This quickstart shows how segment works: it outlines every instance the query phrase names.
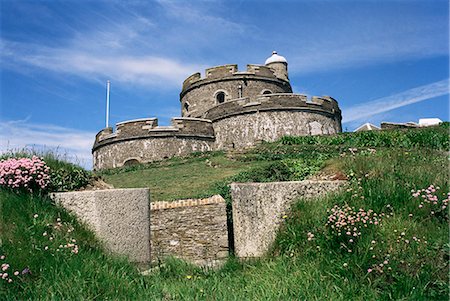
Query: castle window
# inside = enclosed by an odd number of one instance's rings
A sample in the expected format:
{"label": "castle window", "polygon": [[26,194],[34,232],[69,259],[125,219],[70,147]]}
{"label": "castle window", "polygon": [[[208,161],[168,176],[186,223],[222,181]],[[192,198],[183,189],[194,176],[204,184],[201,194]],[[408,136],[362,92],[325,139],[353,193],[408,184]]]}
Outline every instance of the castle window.
{"label": "castle window", "polygon": [[216,99],[218,103],[223,103],[225,100],[225,94],[224,92],[220,92],[216,94]]}
{"label": "castle window", "polygon": [[189,105],[186,101],[184,104],[184,108],[187,113],[189,110]]}
{"label": "castle window", "polygon": [[272,91],[268,90],[265,90],[261,93],[264,94],[273,94]]}

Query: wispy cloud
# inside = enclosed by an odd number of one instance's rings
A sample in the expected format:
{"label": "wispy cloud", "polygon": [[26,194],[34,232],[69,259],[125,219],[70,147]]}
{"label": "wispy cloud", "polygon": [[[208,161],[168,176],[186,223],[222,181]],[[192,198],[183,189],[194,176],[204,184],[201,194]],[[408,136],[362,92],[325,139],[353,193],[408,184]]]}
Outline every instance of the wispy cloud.
{"label": "wispy cloud", "polygon": [[[330,49],[331,45],[327,42],[317,45],[313,47],[297,53],[289,59],[289,65],[292,72],[299,73],[307,73],[352,68],[366,66],[381,63],[423,58],[431,57],[448,54],[448,50],[444,47],[437,47],[435,39],[430,37],[420,38],[415,39],[401,39],[405,41],[386,40],[380,44],[348,42],[348,45],[340,45],[338,40],[334,45],[336,49]],[[439,44],[442,44],[443,38]]]}
{"label": "wispy cloud", "polygon": [[367,119],[375,115],[426,100],[449,94],[449,78],[436,82],[414,88],[389,96],[381,98],[358,105],[353,106],[349,108],[343,109],[343,123],[351,122],[357,120]]}
{"label": "wispy cloud", "polygon": [[[183,22],[184,23],[201,24],[204,31],[215,31],[231,33],[235,35],[244,33],[248,28],[249,26],[242,23],[235,22],[222,16],[213,14],[200,6],[190,5],[185,2],[174,1],[170,0],[160,0],[156,1],[164,8],[166,14]],[[220,2],[215,2],[214,6],[218,7]],[[202,3],[207,5],[207,2]]]}
{"label": "wispy cloud", "polygon": [[[38,68],[49,71],[56,75],[62,74],[74,75],[85,79],[102,81],[106,79],[150,88],[179,87],[181,82],[188,76],[205,68],[205,62],[190,55],[193,49],[200,50],[204,46],[210,47],[223,40],[221,35],[233,35],[244,31],[244,26],[208,12],[200,5],[191,5],[168,1],[158,1],[158,5],[148,3],[128,6],[118,3],[108,7],[104,12],[96,13],[89,11],[76,23],[66,30],[67,36],[55,37],[47,46],[40,40],[27,39],[27,41],[2,38],[0,42],[0,64],[4,67],[24,73],[32,68]],[[149,13],[151,7],[157,14]]]}
{"label": "wispy cloud", "polygon": [[[270,5],[264,8],[273,16],[262,21],[259,14],[237,13],[239,5],[220,1],[181,1],[160,0],[155,2],[147,1],[136,1],[129,3],[114,2],[100,11],[85,11],[76,22],[64,22],[48,25],[65,28],[66,36],[53,38],[47,47],[41,40],[33,41],[3,40],[0,57],[2,66],[22,71],[27,67],[38,67],[59,74],[64,73],[102,81],[108,78],[120,82],[133,83],[146,87],[178,87],[185,77],[210,65],[239,61],[244,58],[262,62],[272,47],[286,49],[282,54],[287,56],[291,73],[307,73],[349,68],[392,61],[436,56],[448,54],[448,18],[437,18],[433,15],[421,17],[411,13],[397,14],[361,4],[346,10],[346,5],[328,3],[322,6],[321,18],[317,18],[312,5],[304,5],[305,9],[299,12],[297,17],[279,15],[268,11]],[[285,3],[279,8],[288,9],[291,5]]]}
{"label": "wispy cloud", "polygon": [[105,54],[93,53],[88,51],[78,50],[72,47],[64,48],[51,48],[2,40],[3,61],[8,60],[7,64],[11,67],[15,63],[21,65],[25,65],[42,68],[60,74],[69,74],[74,75],[92,80],[100,80],[111,79],[117,82],[126,82],[140,85],[161,86],[162,84],[172,86],[179,86],[183,79],[187,76],[195,72],[202,67],[192,64],[184,64],[176,60],[170,58],[155,56],[130,56],[126,54]]}
{"label": "wispy cloud", "polygon": [[64,156],[69,160],[88,168],[92,168],[92,160],[91,149],[94,141],[95,133],[91,132],[83,131],[47,124],[38,124],[28,123],[27,120],[20,120],[18,121],[0,121],[0,133],[2,133],[0,139],[0,153],[3,153],[16,150],[29,149],[47,150],[56,151]]}

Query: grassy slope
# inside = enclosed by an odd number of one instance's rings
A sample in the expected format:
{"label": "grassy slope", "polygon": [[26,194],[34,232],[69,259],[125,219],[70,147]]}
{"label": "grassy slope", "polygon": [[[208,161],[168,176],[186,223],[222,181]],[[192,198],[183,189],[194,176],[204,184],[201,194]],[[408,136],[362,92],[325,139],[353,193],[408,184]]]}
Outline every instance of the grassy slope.
{"label": "grassy slope", "polygon": [[[299,201],[294,207],[277,239],[272,255],[259,261],[242,263],[230,260],[223,269],[216,271],[205,271],[171,259],[159,270],[148,276],[140,276],[134,268],[124,260],[105,255],[96,239],[71,217],[51,205],[44,198],[0,192],[3,219],[1,223],[3,244],[0,248],[0,254],[5,254],[13,269],[21,269],[28,266],[33,273],[9,284],[0,281],[0,299],[84,299],[173,300],[187,299],[214,300],[295,300],[299,299],[318,300],[448,300],[448,220],[430,216],[429,211],[419,209],[417,200],[412,197],[410,190],[424,188],[431,184],[439,185],[448,192],[448,153],[441,150],[448,148],[448,129],[444,127],[428,131],[431,137],[438,133],[447,138],[429,149],[425,139],[419,147],[379,147],[374,155],[367,152],[367,148],[358,149],[356,156],[344,150],[351,146],[361,146],[352,138],[335,147],[326,140],[313,142],[320,145],[305,146],[303,141],[289,141],[289,145],[280,143],[264,145],[259,149],[244,156],[235,163],[243,167],[266,160],[277,163],[236,176],[245,179],[270,177],[274,172],[284,178],[285,166],[291,172],[303,174],[305,160],[328,153],[333,156],[344,153],[344,157],[336,157],[334,164],[341,166],[351,178],[350,190],[313,202]],[[340,245],[333,240],[324,226],[330,207],[346,204],[391,214],[383,220],[383,226],[366,231],[350,253],[340,249]],[[50,251],[43,250],[41,246],[50,245],[48,238],[42,235],[48,224],[54,225],[57,217],[62,218],[66,230],[68,222],[76,228],[73,232],[57,231]],[[58,244],[68,238],[74,238],[80,243],[78,255],[65,251],[56,251]],[[391,270],[369,274],[366,270],[385,258],[389,253]],[[397,243],[398,236],[402,231],[411,243]],[[308,231],[315,234],[315,240],[306,240]],[[422,243],[412,243],[413,237],[419,237]],[[173,182],[190,181],[175,177]],[[372,240],[376,241],[374,250],[370,250]],[[153,167],[161,170],[162,162]],[[37,219],[32,218],[35,213],[40,214]],[[192,195],[201,193],[193,190]]]}
{"label": "grassy slope", "polygon": [[102,175],[106,182],[111,184],[117,188],[149,187],[151,190],[151,196],[153,201],[164,201],[185,198],[195,197],[200,195],[207,194],[213,184],[223,180],[256,165],[254,164],[229,159],[222,153],[212,153],[188,158],[176,158],[152,164],[142,167],[130,167],[117,171],[106,171]]}
{"label": "grassy slope", "polygon": [[338,156],[342,146],[326,146],[319,150],[313,145],[280,145],[264,144],[253,150],[242,154],[226,155],[221,152],[206,153],[185,158],[176,158],[144,165],[104,171],[100,173],[103,179],[117,188],[149,187],[151,191],[152,201],[167,201],[185,198],[203,197],[222,192],[231,181],[249,181],[262,182],[280,180],[300,180],[320,169],[328,158]]}

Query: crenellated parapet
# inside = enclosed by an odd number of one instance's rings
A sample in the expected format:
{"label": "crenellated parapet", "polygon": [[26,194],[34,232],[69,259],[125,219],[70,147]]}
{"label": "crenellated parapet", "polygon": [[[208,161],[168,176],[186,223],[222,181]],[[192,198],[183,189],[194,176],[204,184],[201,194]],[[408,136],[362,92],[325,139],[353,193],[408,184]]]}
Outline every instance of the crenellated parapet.
{"label": "crenellated parapet", "polygon": [[210,81],[231,79],[244,76],[255,77],[259,77],[266,78],[269,80],[279,80],[275,74],[274,70],[269,67],[262,65],[248,64],[245,71],[238,71],[238,64],[229,64],[227,65],[215,66],[205,70],[205,75],[206,76],[202,77],[200,72],[195,73],[190,76],[183,82],[182,92],[196,85],[209,83]]}
{"label": "crenellated parapet", "polygon": [[173,118],[170,126],[159,126],[156,118],[135,119],[117,123],[115,130],[110,127],[101,130],[96,136],[93,148],[94,169],[113,168],[131,164],[151,162],[177,156],[184,156],[192,153],[215,150],[242,149],[253,146],[263,141],[275,141],[286,135],[296,136],[334,134],[342,131],[341,120],[341,111],[336,100],[328,96],[314,96],[309,98],[305,95],[293,94],[289,79],[287,59],[273,52],[263,65],[248,64],[245,70],[239,71],[237,64],[231,64],[213,67],[206,69],[203,76],[198,72],[185,79],[180,95],[181,117]]}
{"label": "crenellated parapet", "polygon": [[314,96],[309,99],[306,95],[287,93],[280,93],[276,94],[260,95],[254,100],[247,97],[233,100],[217,105],[204,113],[202,117],[214,121],[233,116],[258,112],[269,111],[301,111],[318,113],[341,120],[341,111],[336,100],[328,96]]}
{"label": "crenellated parapet", "polygon": [[214,140],[214,129],[210,120],[196,118],[176,117],[177,118],[172,118],[170,126],[158,126],[158,118],[147,118],[124,121],[116,124],[116,128],[115,132],[111,127],[103,129],[97,134],[93,148],[93,152],[102,146],[119,142],[124,141],[139,139],[171,137],[185,137]]}
{"label": "crenellated parapet", "polygon": [[245,97],[253,99],[264,93],[292,93],[292,89],[287,76],[278,77],[279,72],[270,67],[262,65],[247,65],[246,71],[239,71],[237,65],[228,65],[218,66],[206,69],[204,77],[201,77],[200,73],[196,73],[190,76],[184,81],[182,90],[180,94],[180,99],[182,112],[182,116],[195,117],[201,117],[205,112],[216,105],[233,99]]}

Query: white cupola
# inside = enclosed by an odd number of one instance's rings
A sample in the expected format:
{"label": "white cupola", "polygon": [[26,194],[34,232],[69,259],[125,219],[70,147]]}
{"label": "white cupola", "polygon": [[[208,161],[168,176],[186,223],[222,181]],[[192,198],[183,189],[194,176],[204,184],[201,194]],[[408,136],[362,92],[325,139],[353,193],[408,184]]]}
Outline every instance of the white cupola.
{"label": "white cupola", "polygon": [[273,51],[271,56],[265,60],[265,65],[272,63],[286,63],[287,65],[287,61],[286,58],[277,54],[277,51]]}
{"label": "white cupola", "polygon": [[285,81],[289,81],[288,74],[287,66],[288,64],[286,58],[282,56],[278,55],[276,51],[273,51],[271,56],[265,61],[265,65],[271,69],[273,70],[275,76],[280,79]]}

